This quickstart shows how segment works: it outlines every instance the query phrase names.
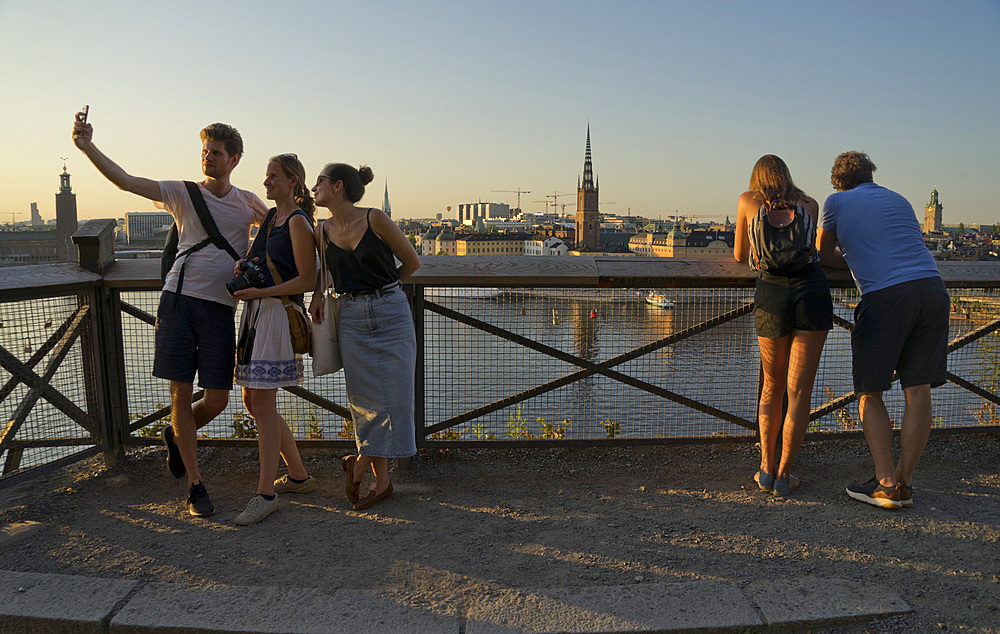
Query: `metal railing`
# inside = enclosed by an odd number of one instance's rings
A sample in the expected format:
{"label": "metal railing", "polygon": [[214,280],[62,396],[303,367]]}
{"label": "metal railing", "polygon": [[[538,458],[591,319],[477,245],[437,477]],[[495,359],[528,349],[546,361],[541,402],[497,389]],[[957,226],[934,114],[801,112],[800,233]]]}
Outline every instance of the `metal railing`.
{"label": "metal railing", "polygon": [[[418,341],[416,401],[418,447],[521,446],[665,443],[696,440],[754,439],[759,376],[757,346],[752,324],[752,275],[736,262],[630,258],[430,257],[409,286]],[[90,221],[74,238],[80,248],[81,266],[65,263],[4,268],[0,294],[0,401],[4,422],[0,434],[0,485],[100,452],[112,463],[127,444],[158,443],[158,430],[170,420],[168,383],[150,376],[156,308],[159,294],[158,260],[113,261],[107,221]],[[935,430],[1000,429],[1000,287],[1000,265],[989,263],[941,263],[953,304],[948,384],[934,391]],[[851,388],[849,333],[858,296],[846,272],[830,272],[837,325],[828,337],[814,391],[810,430],[819,436],[858,432]],[[353,447],[353,433],[342,375],[312,377],[307,356],[305,382],[279,392],[279,409],[305,447]],[[236,394],[227,409],[203,430],[202,445],[255,445],[255,428]],[[897,386],[885,398],[895,421],[901,416],[902,398]]]}

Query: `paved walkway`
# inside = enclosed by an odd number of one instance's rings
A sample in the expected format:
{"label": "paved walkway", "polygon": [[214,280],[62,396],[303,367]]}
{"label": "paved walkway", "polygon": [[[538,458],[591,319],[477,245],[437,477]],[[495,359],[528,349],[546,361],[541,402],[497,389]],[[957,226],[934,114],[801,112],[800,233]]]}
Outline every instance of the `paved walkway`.
{"label": "paved walkway", "polygon": [[677,632],[697,630],[745,630],[762,626],[800,629],[849,623],[911,611],[908,605],[893,592],[875,594],[858,583],[842,580],[803,578],[780,583],[762,583],[745,592],[732,583],[712,581],[562,588],[516,589],[477,599],[465,619],[426,610],[365,590],[340,590],[330,593],[312,589],[234,586],[195,587],[177,584],[0,570],[0,584],[4,597],[0,607],[0,632],[80,632],[131,631],[356,633],[423,632],[490,634],[525,632],[570,632],[574,633]]}

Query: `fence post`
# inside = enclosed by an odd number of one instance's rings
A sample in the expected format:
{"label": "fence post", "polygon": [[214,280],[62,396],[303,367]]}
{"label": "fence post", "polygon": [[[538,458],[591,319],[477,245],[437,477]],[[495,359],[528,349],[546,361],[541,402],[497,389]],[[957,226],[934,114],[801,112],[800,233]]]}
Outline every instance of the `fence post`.
{"label": "fence post", "polygon": [[[113,466],[124,453],[124,443],[129,435],[120,298],[117,290],[98,285],[90,294],[90,327],[82,334],[83,360],[85,369],[88,406],[100,421],[102,442],[107,466]],[[89,220],[71,238],[78,248],[80,267],[102,275],[114,262],[114,231],[117,223],[112,219]]]}
{"label": "fence post", "polygon": [[424,303],[424,286],[417,284],[411,286],[412,308],[415,329],[416,349],[414,421],[415,425],[416,444],[418,448],[425,447],[425,370]]}

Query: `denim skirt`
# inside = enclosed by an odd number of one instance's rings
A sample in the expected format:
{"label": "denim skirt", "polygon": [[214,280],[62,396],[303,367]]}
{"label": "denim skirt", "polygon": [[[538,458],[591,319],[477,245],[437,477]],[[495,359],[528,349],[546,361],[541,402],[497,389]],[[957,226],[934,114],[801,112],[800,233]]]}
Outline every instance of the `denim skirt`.
{"label": "denim skirt", "polygon": [[412,456],[416,454],[414,419],[414,385],[416,354],[416,342],[412,315],[407,298],[402,289],[397,288],[382,295],[341,296],[339,328],[340,347],[349,404],[353,419],[358,453],[374,457],[397,458]]}

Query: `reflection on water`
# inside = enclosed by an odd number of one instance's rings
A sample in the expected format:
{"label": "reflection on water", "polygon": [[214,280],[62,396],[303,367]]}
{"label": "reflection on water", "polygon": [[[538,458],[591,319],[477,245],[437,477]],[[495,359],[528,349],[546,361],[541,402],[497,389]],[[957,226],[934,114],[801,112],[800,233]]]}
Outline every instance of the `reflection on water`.
{"label": "reflection on water", "polygon": [[[614,422],[620,436],[653,436],[746,434],[744,429],[597,373],[569,382],[581,367],[427,311],[424,318],[425,422],[430,425],[531,389],[539,392],[524,402],[460,425],[461,438],[542,435],[547,424],[567,422],[567,438],[605,437]],[[665,293],[676,304],[668,309],[645,303],[643,292],[620,289],[501,289],[475,293],[439,293],[426,299],[587,362],[601,363],[744,306],[752,292],[744,289],[677,289]],[[758,359],[752,316],[745,315],[610,368],[634,378],[749,420],[753,421]],[[25,363],[77,308],[76,296],[0,304],[0,345]],[[150,377],[154,340],[153,327],[130,315],[121,316],[129,409],[135,419],[169,403],[168,382]],[[851,391],[849,332],[835,327],[827,342],[813,396],[813,407]],[[336,438],[343,421],[281,391],[279,406],[298,436]],[[38,438],[76,438],[89,436],[63,413],[41,397],[15,437],[19,440]],[[951,384],[933,391],[938,425],[974,425],[983,417],[983,400]],[[998,363],[996,334],[949,355],[949,370],[968,380],[985,385]],[[78,340],[49,383],[83,410],[88,411],[81,344]],[[312,379],[307,358],[307,382],[302,386],[337,403],[346,403],[342,374]],[[229,437],[243,407],[235,391],[228,410],[202,431],[213,437]],[[968,310],[952,322],[953,339],[996,317],[984,307],[980,313]],[[158,292],[123,293],[122,300],[155,315]],[[19,383],[1,404],[4,421],[10,421],[29,390]],[[851,322],[854,297],[836,290],[836,312]],[[45,460],[66,449],[27,449],[22,466]],[[891,415],[898,421],[903,405],[898,387],[886,395]],[[838,428],[840,423],[834,413],[817,421],[820,428]],[[37,361],[33,370],[41,375],[52,354]],[[0,371],[0,381],[11,386],[10,373]],[[545,391],[539,388],[562,379],[563,383]]]}

